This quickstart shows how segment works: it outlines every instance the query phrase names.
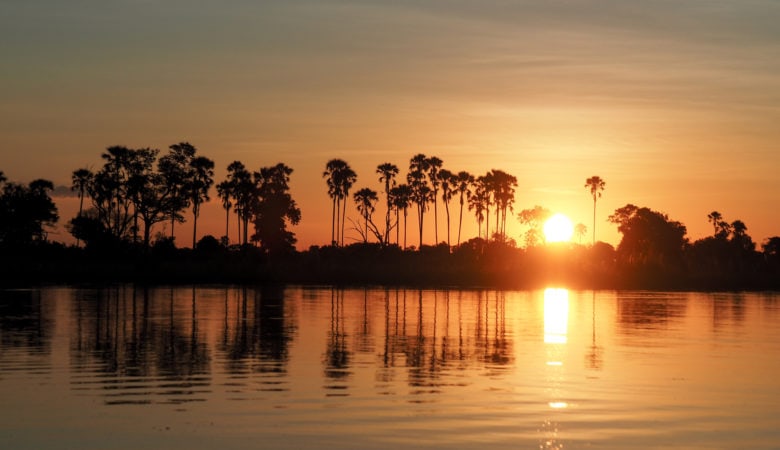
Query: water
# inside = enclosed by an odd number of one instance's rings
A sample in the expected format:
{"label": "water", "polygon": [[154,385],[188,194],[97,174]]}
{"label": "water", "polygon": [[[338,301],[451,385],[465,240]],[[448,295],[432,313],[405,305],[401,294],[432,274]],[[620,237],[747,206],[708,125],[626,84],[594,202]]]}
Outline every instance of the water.
{"label": "water", "polygon": [[270,289],[236,288],[140,288],[121,286],[101,289],[51,288],[0,292],[0,448],[9,449],[328,448],[535,448],[548,449],[591,448],[780,448],[780,294],[729,294],[567,291],[559,288],[532,292],[302,288]]}

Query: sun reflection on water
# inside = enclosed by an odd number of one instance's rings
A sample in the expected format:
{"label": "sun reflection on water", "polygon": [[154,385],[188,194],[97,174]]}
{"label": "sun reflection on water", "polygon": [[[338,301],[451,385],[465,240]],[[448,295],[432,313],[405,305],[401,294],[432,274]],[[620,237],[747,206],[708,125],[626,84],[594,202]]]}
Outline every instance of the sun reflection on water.
{"label": "sun reflection on water", "polygon": [[551,344],[565,344],[567,341],[567,336],[569,305],[568,290],[559,288],[549,288],[544,291],[544,342]]}

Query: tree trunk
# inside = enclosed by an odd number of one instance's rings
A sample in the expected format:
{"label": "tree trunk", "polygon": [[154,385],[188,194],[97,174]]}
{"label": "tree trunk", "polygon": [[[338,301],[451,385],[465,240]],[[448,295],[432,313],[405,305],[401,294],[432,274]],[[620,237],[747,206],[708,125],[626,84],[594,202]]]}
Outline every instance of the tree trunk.
{"label": "tree trunk", "polygon": [[336,200],[335,195],[332,200],[332,220],[331,241],[331,246],[335,245],[334,244],[335,236],[335,223],[336,217],[335,219]]}
{"label": "tree trunk", "polygon": [[458,233],[457,244],[459,246],[461,239],[462,217],[464,201],[463,199],[463,195],[461,192],[460,202],[459,223]]}
{"label": "tree trunk", "polygon": [[194,205],[193,207],[193,232],[192,247],[193,251],[196,247],[197,223],[198,215],[196,212],[196,209]]}
{"label": "tree trunk", "polygon": [[418,215],[419,237],[419,246],[418,251],[422,248],[423,238],[423,228],[424,204],[418,204]]}
{"label": "tree trunk", "polygon": [[596,233],[596,197],[594,194],[594,198],[593,217],[593,245],[595,245]]}
{"label": "tree trunk", "polygon": [[344,246],[344,238],[345,220],[347,203],[348,193],[345,193],[345,199],[343,203],[342,217],[341,224],[341,246]]}
{"label": "tree trunk", "polygon": [[403,248],[406,249],[407,247],[407,221],[408,213],[406,208],[404,208],[404,244]]}
{"label": "tree trunk", "polygon": [[450,238],[450,217],[449,213],[448,202],[445,202],[445,209],[447,221],[447,240],[448,250],[451,245]]}
{"label": "tree trunk", "polygon": [[437,192],[438,191],[434,190],[434,224],[435,240],[434,245],[438,245],[438,230],[437,209]]}
{"label": "tree trunk", "polygon": [[148,220],[144,220],[144,246],[147,250],[149,248],[150,244],[151,225]]}
{"label": "tree trunk", "polygon": [[225,236],[226,240],[226,245],[229,245],[229,214],[230,210],[228,209],[226,209],[226,232]]}
{"label": "tree trunk", "polygon": [[400,225],[399,218],[400,220],[399,213],[399,208],[397,207],[395,208],[396,226],[396,245],[400,245]]}

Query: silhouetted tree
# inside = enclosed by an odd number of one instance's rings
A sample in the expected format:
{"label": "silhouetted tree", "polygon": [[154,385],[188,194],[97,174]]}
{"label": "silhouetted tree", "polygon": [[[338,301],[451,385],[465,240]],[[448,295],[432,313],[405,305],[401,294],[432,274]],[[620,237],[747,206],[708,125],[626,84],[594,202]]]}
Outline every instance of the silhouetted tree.
{"label": "silhouetted tree", "polygon": [[326,179],[328,186],[328,193],[334,199],[336,208],[333,211],[340,215],[340,227],[338,222],[335,223],[336,229],[340,228],[340,236],[336,236],[335,243],[343,245],[344,241],[344,227],[345,227],[347,199],[349,195],[349,191],[354,183],[357,179],[357,175],[345,161],[338,159],[332,159],[326,165],[326,169],[323,175]]}
{"label": "silhouetted tree", "polygon": [[578,223],[575,225],[574,232],[575,234],[578,238],[578,242],[581,244],[583,238],[587,232],[587,226],[582,223]]}
{"label": "silhouetted tree", "polygon": [[171,231],[170,236],[175,239],[174,230],[174,226],[175,222],[183,222],[184,218],[181,212],[189,206],[190,202],[189,188],[190,180],[190,165],[196,153],[196,148],[187,142],[170,145],[168,154],[162,156],[158,162],[158,170],[163,178],[166,192],[170,193],[171,200],[167,203],[168,211],[166,211],[167,215],[171,222]]}
{"label": "silhouetted tree", "polygon": [[218,195],[222,201],[222,206],[226,211],[226,224],[225,241],[225,245],[229,245],[229,218],[230,210],[233,205],[232,201],[233,197],[233,191],[232,184],[229,180],[225,180],[216,185]]}
{"label": "silhouetted tree", "polygon": [[438,217],[437,198],[440,181],[438,174],[443,164],[442,160],[435,156],[432,156],[427,159],[427,175],[429,182],[430,180],[432,195],[432,200],[434,204],[434,226],[435,238],[434,243],[439,244],[438,235]]}
{"label": "silhouetted tree", "polygon": [[536,246],[544,242],[544,237],[542,232],[542,228],[545,221],[551,216],[551,212],[547,208],[537,205],[532,208],[522,210],[518,215],[518,219],[522,224],[527,226],[529,228],[525,233],[525,244],[527,248]]}
{"label": "silhouetted tree", "polygon": [[254,172],[255,194],[255,201],[251,203],[254,226],[256,231],[252,239],[260,242],[261,248],[272,254],[289,252],[294,249],[295,239],[294,233],[287,230],[287,224],[296,225],[300,222],[301,212],[289,192],[290,174],[294,171],[283,163],[279,163],[274,166],[261,168],[258,172]]}
{"label": "silhouetted tree", "polygon": [[153,165],[158,151],[154,149],[131,150],[135,153],[133,168],[129,183],[130,187],[128,191],[134,207],[134,228],[136,228],[137,216],[140,216],[144,224],[144,234],[143,241],[146,248],[150,247],[151,231],[154,225],[167,219],[170,213],[181,202],[177,188],[166,182],[164,175],[159,172],[160,164],[158,160],[158,172],[153,171]]}
{"label": "silhouetted tree", "polygon": [[437,176],[442,188],[442,199],[445,207],[447,226],[447,243],[448,247],[451,247],[450,231],[450,221],[449,204],[455,192],[457,185],[457,177],[453,173],[446,169],[443,169],[438,172]]}
{"label": "silhouetted tree", "polygon": [[364,232],[361,232],[364,242],[368,242],[369,229],[369,225],[371,222],[371,217],[375,209],[375,205],[378,200],[377,193],[369,188],[363,188],[354,193],[354,200],[356,203],[357,208],[364,220]]}
{"label": "silhouetted tree", "polygon": [[423,154],[418,154],[411,158],[409,172],[407,175],[407,182],[411,189],[412,193],[412,202],[417,205],[419,236],[419,248],[422,248],[423,240],[423,236],[424,214],[431,199],[432,192],[427,179],[427,174],[429,170],[429,159]]}
{"label": "silhouetted tree", "polygon": [[[399,223],[399,210],[403,210],[404,224],[404,239],[403,248],[407,248],[407,223],[408,209],[412,203],[413,192],[411,188],[408,184],[401,184],[391,189],[392,203],[396,210],[396,223]],[[400,245],[399,238],[399,227],[397,230],[396,242]]]}
{"label": "silhouetted tree", "polygon": [[[88,187],[94,178],[94,174],[89,169],[83,168],[77,170],[72,173],[72,180],[71,191],[78,191],[79,201],[79,205],[78,218],[83,214],[83,205],[84,197],[87,192]],[[77,237],[77,246],[79,245],[80,241]]]}
{"label": "silhouetted tree", "polygon": [[45,241],[47,237],[45,227],[53,226],[58,219],[57,209],[49,194],[54,189],[51,181],[40,179],[34,180],[26,186],[16,183],[8,183],[4,175],[0,172],[0,230],[0,245],[7,246],[23,246],[36,241]]}
{"label": "silhouetted tree", "polygon": [[602,192],[605,188],[605,181],[601,177],[597,176],[593,176],[586,179],[585,188],[588,188],[593,198],[593,245],[596,241],[596,206],[597,198],[602,197]]}
{"label": "silhouetted tree", "polygon": [[383,163],[377,167],[376,173],[380,175],[379,181],[384,183],[387,209],[385,220],[384,240],[384,244],[388,244],[390,240],[391,220],[390,216],[392,207],[391,196],[390,192],[392,188],[396,186],[395,178],[399,172],[399,168],[395,165],[390,163]]}
{"label": "silhouetted tree", "polygon": [[707,216],[708,220],[713,226],[714,232],[713,237],[724,240],[728,238],[731,233],[731,225],[723,220],[721,213],[717,211],[713,211]]}
{"label": "silhouetted tree", "polygon": [[755,244],[747,233],[747,226],[740,220],[736,220],[731,223],[732,236],[731,240],[737,247],[747,252],[753,252],[755,249]]}
{"label": "silhouetted tree", "polygon": [[326,178],[326,182],[328,189],[328,194],[332,200],[332,222],[331,245],[338,245],[340,241],[336,235],[336,232],[339,228],[337,222],[340,215],[340,199],[342,198],[341,187],[339,179],[343,170],[347,167],[347,163],[340,159],[332,159],[326,163],[326,168],[322,176]]}
{"label": "silhouetted tree", "polygon": [[83,211],[83,201],[89,185],[94,177],[94,174],[89,169],[83,168],[73,172],[71,190],[78,192],[79,200],[79,210],[78,215],[80,216]]}
{"label": "silhouetted tree", "polygon": [[639,268],[653,268],[668,272],[680,269],[684,247],[687,243],[686,228],[682,223],[669,220],[668,216],[645,207],[641,208],[630,204],[616,210],[614,214],[607,219],[618,226],[618,230],[623,236],[617,250],[618,261],[630,267]]}
{"label": "silhouetted tree", "polygon": [[780,236],[775,236],[768,238],[766,242],[762,244],[762,249],[765,257],[768,261],[776,263],[780,262]]}
{"label": "silhouetted tree", "polygon": [[461,239],[462,220],[464,203],[469,201],[472,193],[471,189],[474,182],[474,177],[466,171],[460,171],[457,175],[457,182],[456,189],[459,194],[459,203],[460,207],[457,245],[460,245]]}
{"label": "silhouetted tree", "polygon": [[[469,209],[474,211],[478,226],[478,237],[481,237],[482,228],[482,224],[489,215],[489,206],[491,201],[490,180],[485,175],[475,178],[473,191],[471,196],[469,199]],[[485,239],[489,239],[489,233],[486,222]]]}
{"label": "silhouetted tree", "polygon": [[192,205],[193,219],[193,250],[196,246],[197,228],[197,222],[200,211],[200,205],[204,202],[210,199],[208,194],[210,189],[214,182],[214,162],[208,158],[203,156],[193,157],[190,163],[190,170],[188,187],[189,193],[189,200]]}
{"label": "silhouetted tree", "polygon": [[502,241],[506,239],[506,224],[507,210],[512,210],[515,194],[515,189],[517,186],[517,178],[501,170],[493,169],[491,172],[493,195],[496,207],[496,234],[500,236]]}
{"label": "silhouetted tree", "polygon": [[239,243],[246,245],[248,241],[248,223],[252,213],[253,202],[256,200],[255,183],[252,179],[252,175],[240,161],[234,161],[228,167],[228,176],[227,180],[230,185],[233,198],[234,211],[237,213],[238,221]]}
{"label": "silhouetted tree", "polygon": [[130,176],[133,170],[133,151],[123,146],[113,146],[108,148],[105,153],[101,154],[101,158],[105,161],[103,167],[95,175],[87,190],[97,217],[110,236],[116,239],[124,239],[130,230],[134,217],[131,213],[132,201],[128,192]]}

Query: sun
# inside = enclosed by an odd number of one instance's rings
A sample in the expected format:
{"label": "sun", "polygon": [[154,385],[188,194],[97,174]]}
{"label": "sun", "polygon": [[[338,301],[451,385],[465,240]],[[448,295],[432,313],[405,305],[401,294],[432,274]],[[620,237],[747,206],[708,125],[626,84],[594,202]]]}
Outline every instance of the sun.
{"label": "sun", "polygon": [[574,228],[572,221],[565,215],[558,213],[552,216],[545,222],[543,231],[544,231],[545,238],[548,243],[561,242],[569,242],[573,236]]}

